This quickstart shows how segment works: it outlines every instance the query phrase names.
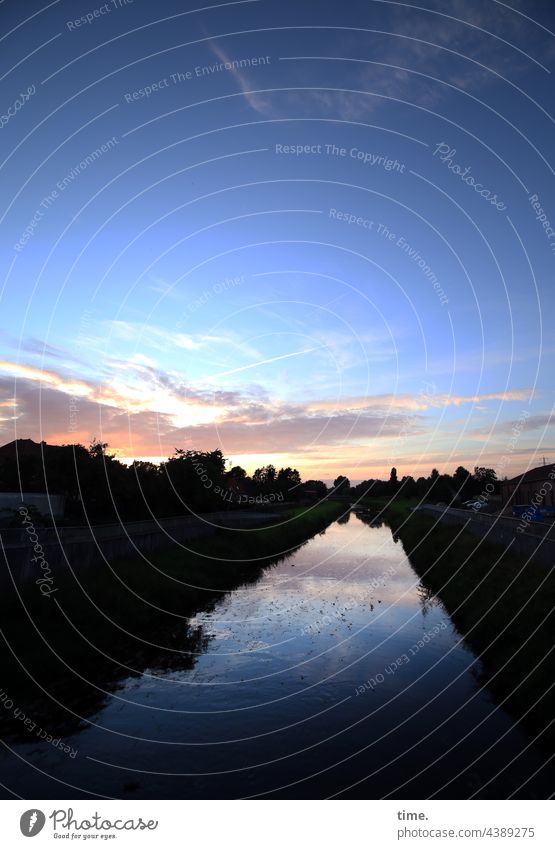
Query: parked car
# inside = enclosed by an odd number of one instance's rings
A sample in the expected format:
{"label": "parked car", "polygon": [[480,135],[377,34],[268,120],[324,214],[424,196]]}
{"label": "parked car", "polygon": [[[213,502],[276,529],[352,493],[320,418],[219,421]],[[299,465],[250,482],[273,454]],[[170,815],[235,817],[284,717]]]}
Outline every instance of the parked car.
{"label": "parked car", "polygon": [[466,509],[480,510],[488,506],[488,502],[484,502],[479,500],[470,500],[463,503],[463,507],[468,508]]}

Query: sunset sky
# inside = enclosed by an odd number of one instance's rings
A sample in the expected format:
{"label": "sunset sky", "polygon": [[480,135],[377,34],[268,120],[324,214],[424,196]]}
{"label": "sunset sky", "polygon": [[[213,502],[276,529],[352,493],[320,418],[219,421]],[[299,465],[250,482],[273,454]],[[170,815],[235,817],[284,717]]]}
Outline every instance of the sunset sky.
{"label": "sunset sky", "polygon": [[0,5],[0,200],[2,245],[0,283],[0,443],[26,437],[58,444],[101,438],[122,458],[166,458],[177,447],[221,450],[250,472],[266,462],[297,467],[304,478],[332,479],[341,472],[356,480],[388,474],[393,464],[401,475],[488,464],[509,477],[554,456],[553,399],[555,223],[552,108],[555,10],[542,2],[438,2],[419,3],[262,0],[219,4],[100,0],[42,3],[7,0]]}

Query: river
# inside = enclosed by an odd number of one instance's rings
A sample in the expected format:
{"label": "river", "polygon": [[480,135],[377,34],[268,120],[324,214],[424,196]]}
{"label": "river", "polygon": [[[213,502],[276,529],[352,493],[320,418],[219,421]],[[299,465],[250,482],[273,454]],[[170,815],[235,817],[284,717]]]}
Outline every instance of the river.
{"label": "river", "polygon": [[265,569],[259,581],[236,588],[208,610],[200,611],[187,624],[194,649],[186,664],[158,664],[122,678],[78,730],[62,740],[77,753],[71,757],[47,742],[6,742],[0,756],[0,781],[13,792],[27,798],[240,798],[509,798],[546,798],[555,788],[546,756],[480,686],[480,665],[450,621],[444,608],[421,584],[402,547],[386,525],[374,526],[351,513],[346,521],[336,522],[288,557]]}

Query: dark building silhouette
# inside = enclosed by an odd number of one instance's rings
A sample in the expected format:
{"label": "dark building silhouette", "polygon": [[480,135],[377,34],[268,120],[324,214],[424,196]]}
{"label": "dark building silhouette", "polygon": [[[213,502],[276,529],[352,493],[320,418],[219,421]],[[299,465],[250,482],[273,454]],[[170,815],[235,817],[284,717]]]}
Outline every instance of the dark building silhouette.
{"label": "dark building silhouette", "polygon": [[554,488],[555,484],[555,464],[549,464],[531,469],[524,473],[509,480],[500,481],[502,506],[506,508],[515,505],[524,505],[531,504],[533,499],[537,501],[541,498],[541,505],[546,506],[555,506]]}

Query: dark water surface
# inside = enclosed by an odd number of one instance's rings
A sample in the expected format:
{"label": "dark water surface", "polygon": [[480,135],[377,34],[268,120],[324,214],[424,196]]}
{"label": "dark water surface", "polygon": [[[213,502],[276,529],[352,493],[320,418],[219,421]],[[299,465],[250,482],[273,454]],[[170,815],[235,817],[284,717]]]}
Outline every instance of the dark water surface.
{"label": "dark water surface", "polygon": [[547,757],[479,685],[479,662],[463,643],[441,604],[423,589],[402,548],[386,526],[372,527],[353,514],[347,523],[336,522],[293,555],[266,570],[257,583],[240,587],[188,623],[197,655],[177,670],[171,662],[122,679],[121,685],[105,699],[104,706],[83,723],[83,730],[62,740],[78,752],[74,758],[45,742],[6,743],[0,754],[0,781],[12,791],[26,798],[76,798],[93,795],[122,798],[323,797],[469,798],[548,797],[555,789]]}

